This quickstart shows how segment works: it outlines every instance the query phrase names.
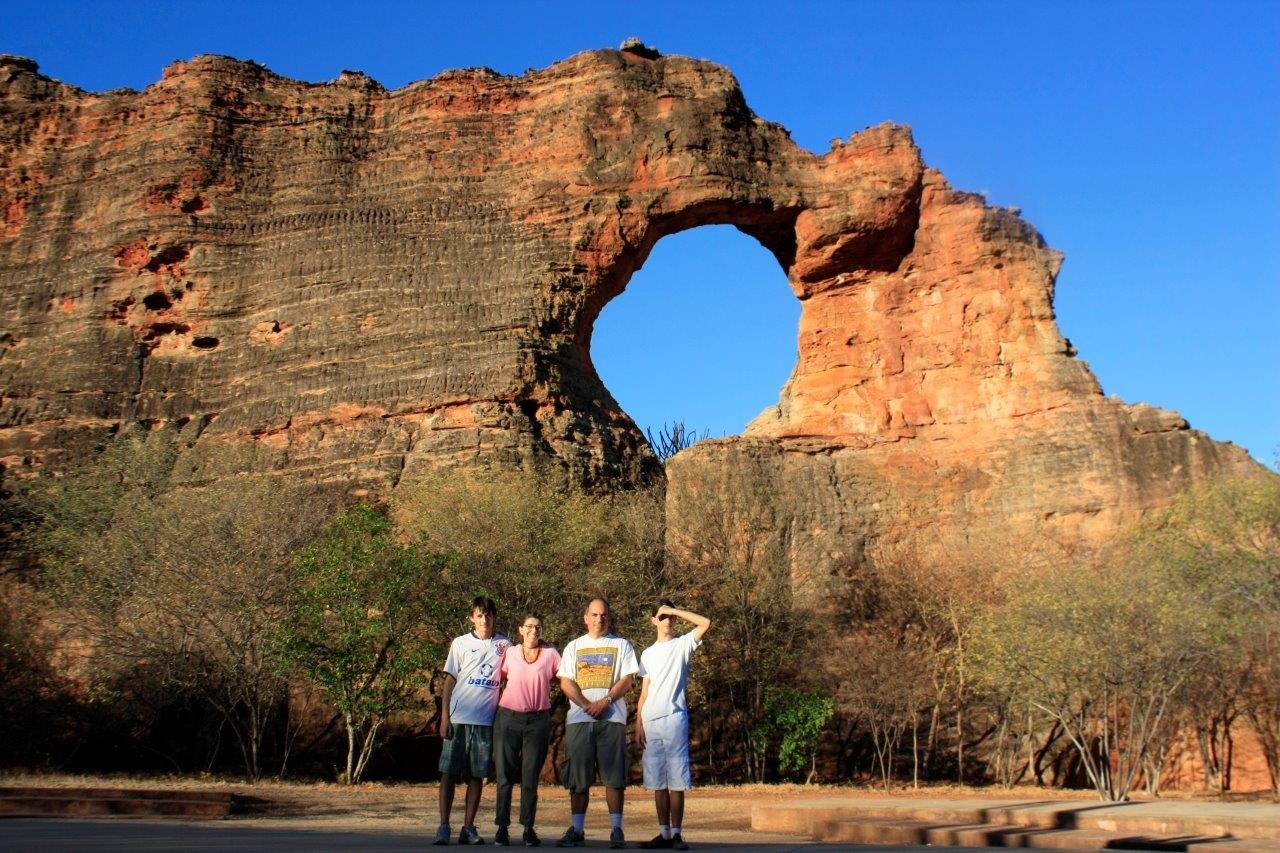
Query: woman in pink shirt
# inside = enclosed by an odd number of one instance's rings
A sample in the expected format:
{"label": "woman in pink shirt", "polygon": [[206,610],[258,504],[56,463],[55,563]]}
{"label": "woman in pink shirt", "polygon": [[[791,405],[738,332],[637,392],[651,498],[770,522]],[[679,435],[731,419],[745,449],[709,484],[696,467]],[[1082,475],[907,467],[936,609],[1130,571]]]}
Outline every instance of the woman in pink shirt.
{"label": "woman in pink shirt", "polygon": [[512,789],[518,777],[521,785],[520,823],[524,826],[523,841],[526,846],[538,846],[540,841],[534,829],[538,792],[539,776],[547,755],[550,731],[550,688],[560,664],[560,655],[554,647],[542,642],[542,620],[540,615],[530,612],[525,615],[519,628],[521,644],[509,646],[502,659],[501,674],[505,681],[500,697],[494,729],[494,758],[497,770],[496,825],[495,844],[505,846],[510,844],[509,831]]}

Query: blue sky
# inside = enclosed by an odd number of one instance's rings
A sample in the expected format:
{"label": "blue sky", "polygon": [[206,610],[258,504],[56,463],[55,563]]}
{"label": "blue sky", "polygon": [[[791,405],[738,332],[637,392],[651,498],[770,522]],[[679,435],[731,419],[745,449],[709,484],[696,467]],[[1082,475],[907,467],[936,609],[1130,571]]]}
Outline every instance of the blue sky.
{"label": "blue sky", "polygon": [[[636,35],[662,51],[712,59],[732,69],[756,113],[788,126],[798,144],[822,152],[830,139],[887,120],[910,124],[926,159],[960,188],[984,192],[993,203],[1017,207],[1065,255],[1056,301],[1059,323],[1110,394],[1179,411],[1197,428],[1245,447],[1260,461],[1272,463],[1280,442],[1280,3],[775,2],[611,3],[87,3],[10,1],[0,19],[0,51],[33,57],[49,75],[90,90],[147,86],[173,60],[214,52],[259,61],[281,74],[309,81],[333,80],[343,69],[362,70],[392,89],[454,67],[487,66],[510,75]],[[794,362],[797,306],[771,256],[734,230],[714,227],[668,237],[598,323],[592,355],[615,397],[643,427],[677,419],[719,435],[735,433],[776,397]]]}

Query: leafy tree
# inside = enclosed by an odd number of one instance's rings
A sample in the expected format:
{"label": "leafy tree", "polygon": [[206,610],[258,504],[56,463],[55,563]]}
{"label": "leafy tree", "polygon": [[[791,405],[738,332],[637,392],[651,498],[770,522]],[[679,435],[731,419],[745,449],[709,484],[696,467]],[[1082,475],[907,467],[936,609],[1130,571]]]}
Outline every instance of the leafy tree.
{"label": "leafy tree", "polygon": [[[723,483],[703,483],[680,477],[669,485],[669,506],[680,507],[678,534],[668,534],[666,578],[672,598],[716,619],[716,638],[705,647],[703,663],[691,674],[690,697],[706,709],[709,722],[706,739],[712,774],[728,773],[741,768],[751,781],[764,782],[771,754],[766,721],[766,700],[779,683],[794,682],[802,675],[801,659],[810,635],[807,623],[799,622],[793,610],[792,579],[778,525],[767,497],[755,494],[731,472]],[[713,673],[715,681],[707,680],[700,673]]]}
{"label": "leafy tree", "polygon": [[443,660],[448,636],[439,629],[457,608],[442,578],[450,564],[419,547],[395,541],[390,519],[380,510],[361,504],[343,511],[317,541],[304,550],[298,560],[292,612],[279,637],[284,659],[334,702],[344,722],[347,738],[346,766],[341,780],[354,785],[364,776],[381,728],[392,713],[412,707]]}
{"label": "leafy tree", "polygon": [[756,726],[755,738],[766,743],[777,743],[778,768],[785,773],[799,772],[808,768],[806,784],[811,783],[817,774],[816,764],[819,739],[834,715],[834,701],[817,692],[780,688],[770,692],[765,699],[762,719]]}
{"label": "leafy tree", "polygon": [[56,762],[72,751],[85,716],[76,697],[73,682],[55,663],[55,631],[42,621],[48,610],[48,601],[31,587],[12,578],[0,577],[0,706],[6,710],[0,716],[0,765],[12,766],[16,764],[37,765]]}
{"label": "leafy tree", "polygon": [[41,582],[90,649],[89,674],[95,687],[129,683],[145,672],[155,683],[139,691],[158,690],[158,702],[180,695],[195,697],[213,709],[232,733],[248,778],[261,776],[261,749],[278,713],[287,703],[287,687],[272,656],[271,637],[289,611],[290,572],[294,555],[313,534],[327,513],[325,499],[258,478],[230,480],[197,488],[176,488],[168,479],[176,449],[171,436],[126,433],[89,466],[35,484],[31,493],[39,521],[30,538],[41,563]]}
{"label": "leafy tree", "polygon": [[[933,530],[880,541],[868,549],[869,566],[861,586],[868,590],[859,625],[845,638],[832,639],[853,649],[840,657],[851,662],[848,683],[842,685],[840,707],[869,730],[882,779],[887,786],[897,744],[906,730],[910,732],[913,783],[917,784],[922,770],[936,778],[953,771],[958,782],[976,774],[986,756],[1003,763],[1003,742],[997,743],[993,756],[968,755],[970,748],[987,737],[1003,738],[1011,729],[1005,691],[987,691],[968,654],[973,635],[984,618],[1001,606],[1009,579],[1037,569],[1044,554],[1056,551],[1053,542],[967,524],[961,529]],[[1001,769],[1007,778],[1007,762]]]}
{"label": "leafy tree", "polygon": [[891,618],[881,617],[859,625],[848,637],[833,638],[834,659],[828,671],[840,711],[871,738],[875,772],[887,791],[893,777],[896,755],[904,735],[909,729],[912,740],[912,779],[917,786],[920,772],[920,746],[918,739],[922,714],[937,708],[935,685],[928,676],[936,657],[932,643],[919,631],[909,625],[895,624]]}
{"label": "leafy tree", "polygon": [[1190,694],[1187,710],[1201,748],[1208,786],[1221,790],[1229,786],[1230,741],[1233,721],[1238,715],[1249,721],[1260,739],[1274,790],[1280,794],[1280,476],[1261,474],[1253,477],[1217,479],[1203,483],[1177,497],[1166,509],[1154,514],[1139,527],[1130,546],[1132,557],[1195,592],[1195,618],[1205,623],[1214,636],[1213,653]]}
{"label": "leafy tree", "polygon": [[1010,691],[1057,721],[1074,746],[1089,779],[1103,801],[1126,800],[1181,688],[1198,672],[1211,648],[1211,638],[1203,622],[1194,618],[1194,594],[1142,564],[1101,564],[1033,575],[1012,589],[1006,606],[989,614],[976,631],[970,653],[976,669],[991,686]]}
{"label": "leafy tree", "polygon": [[642,622],[663,584],[663,512],[661,493],[641,491],[608,495],[590,494],[548,474],[518,472],[477,474],[441,471],[401,485],[393,499],[391,513],[401,535],[431,553],[452,554],[455,566],[446,576],[455,601],[465,601],[477,594],[489,594],[500,604],[500,618],[517,619],[528,608],[544,613],[549,640],[567,641],[580,632],[582,614],[588,597],[603,594],[611,599],[620,631],[634,622],[648,631],[648,622]]}

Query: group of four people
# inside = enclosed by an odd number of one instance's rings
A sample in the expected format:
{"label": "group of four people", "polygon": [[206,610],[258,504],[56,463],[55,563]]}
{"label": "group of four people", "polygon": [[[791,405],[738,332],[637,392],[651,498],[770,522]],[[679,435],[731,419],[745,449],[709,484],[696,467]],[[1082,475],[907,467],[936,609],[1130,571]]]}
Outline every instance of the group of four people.
{"label": "group of four people", "polygon": [[[496,845],[510,845],[511,794],[518,778],[521,790],[520,818],[525,846],[540,846],[535,827],[539,777],[547,754],[550,731],[550,686],[557,680],[569,703],[565,732],[567,763],[564,782],[570,793],[572,824],[556,844],[561,847],[582,846],[590,788],[598,772],[603,783],[612,824],[610,848],[624,848],[623,803],[628,778],[626,697],[638,675],[643,683],[637,708],[636,737],[643,750],[643,785],[654,792],[660,834],[639,846],[646,849],[689,849],[682,836],[684,792],[692,787],[686,688],[690,657],[711,625],[710,619],[663,601],[650,619],[657,640],[637,658],[630,642],[612,632],[612,612],[605,598],[591,599],[584,614],[586,633],[567,644],[562,653],[542,640],[542,616],[527,612],[519,626],[520,645],[495,632],[496,606],[487,596],[472,599],[469,620],[474,630],[453,640],[444,668],[445,677],[439,731],[443,740],[439,797],[440,823],[434,844],[449,845],[452,835],[450,823],[456,780],[468,775],[460,844],[484,844],[474,824],[491,759],[497,767]],[[677,618],[693,623],[693,630],[678,637],[674,631]]]}

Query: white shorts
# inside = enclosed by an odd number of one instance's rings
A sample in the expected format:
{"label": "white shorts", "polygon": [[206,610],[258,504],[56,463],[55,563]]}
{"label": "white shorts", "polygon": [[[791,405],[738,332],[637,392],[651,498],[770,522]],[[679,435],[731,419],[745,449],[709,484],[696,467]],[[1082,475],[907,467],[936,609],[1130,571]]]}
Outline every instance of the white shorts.
{"label": "white shorts", "polygon": [[684,713],[676,713],[643,723],[646,739],[643,756],[643,788],[650,790],[688,790],[692,788],[692,780],[689,747],[689,733],[688,716]]}

